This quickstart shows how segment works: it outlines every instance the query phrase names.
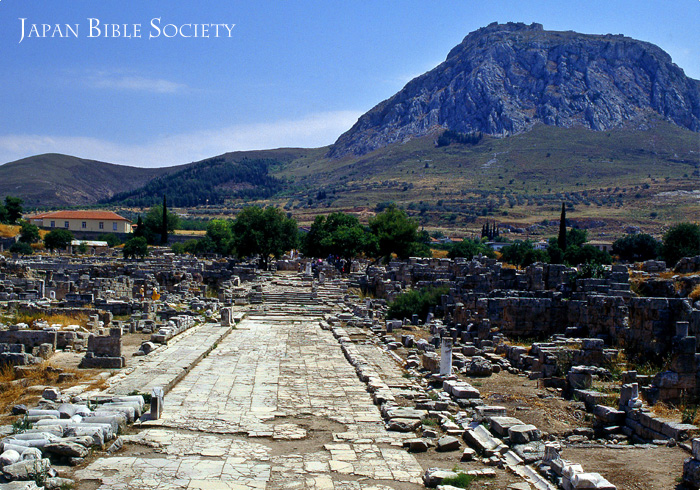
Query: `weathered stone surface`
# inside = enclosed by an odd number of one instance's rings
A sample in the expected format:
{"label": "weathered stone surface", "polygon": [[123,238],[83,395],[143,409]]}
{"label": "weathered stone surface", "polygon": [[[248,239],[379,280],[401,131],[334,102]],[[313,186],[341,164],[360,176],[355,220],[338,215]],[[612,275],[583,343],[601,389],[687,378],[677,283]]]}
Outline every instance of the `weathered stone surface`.
{"label": "weathered stone surface", "polygon": [[392,418],[387,423],[387,430],[399,432],[411,432],[415,430],[421,426],[420,420],[416,419],[396,418]]}
{"label": "weathered stone surface", "polygon": [[[541,123],[566,127],[581,126],[596,130],[612,129],[630,120],[641,119],[650,111],[656,112],[682,126],[696,131],[700,129],[698,87],[673,64],[669,55],[657,47],[624,37],[573,35],[562,38],[543,30],[540,24],[493,24],[470,34],[449,53],[444,63],[408,83],[401,91],[363,115],[351,129],[339,137],[328,153],[330,157],[342,157],[349,154],[362,155],[390,144],[425,135],[439,126],[462,132],[480,132],[500,136],[519,133]],[[598,99],[592,99],[587,80],[596,79]],[[557,85],[559,97],[554,98],[541,88]],[[621,84],[622,68],[627,75]],[[551,69],[552,63],[558,63],[559,69]],[[585,58],[572,54],[586,52]]]}
{"label": "weathered stone surface", "polygon": [[441,452],[446,452],[459,450],[461,446],[460,442],[456,437],[448,436],[444,436],[439,438],[437,442],[437,450]]}
{"label": "weathered stone surface", "polygon": [[517,445],[513,446],[513,450],[519,457],[523,459],[526,464],[529,464],[539,460],[543,459],[545,450],[545,446],[542,442],[538,441],[534,441],[526,444]]}
{"label": "weathered stone surface", "polygon": [[508,430],[514,426],[523,425],[523,422],[516,418],[512,417],[491,417],[490,422],[490,430],[495,434],[499,436],[503,437],[508,435]]}
{"label": "weathered stone surface", "polygon": [[689,458],[684,461],[683,468],[683,483],[695,489],[700,488],[700,460],[693,458]]}
{"label": "weathered stone surface", "polygon": [[421,452],[425,452],[428,450],[429,446],[425,440],[417,438],[418,439],[411,439],[404,442],[404,447],[407,447],[410,452],[420,453]]}
{"label": "weathered stone surface", "polygon": [[457,473],[448,470],[444,470],[436,468],[430,468],[425,471],[423,476],[423,480],[426,487],[433,488],[440,484],[444,479],[449,478],[453,478],[457,476]]}
{"label": "weathered stone surface", "polygon": [[5,477],[10,481],[23,480],[35,480],[37,476],[47,474],[51,468],[50,460],[46,459],[41,460],[31,460],[23,461],[3,467],[2,471]]}
{"label": "weathered stone surface", "polygon": [[20,460],[20,453],[14,450],[5,450],[0,456],[0,467],[4,467],[4,466],[16,463]]}
{"label": "weathered stone surface", "polygon": [[480,356],[474,356],[471,361],[467,364],[466,369],[466,374],[470,376],[484,377],[489,376],[493,373],[493,367],[490,361]]}
{"label": "weathered stone surface", "polygon": [[77,443],[66,441],[61,441],[48,444],[44,446],[44,450],[49,453],[60,456],[71,457],[77,457],[84,458],[90,452],[82,445]]}
{"label": "weathered stone surface", "polygon": [[541,432],[536,426],[529,424],[524,424],[520,425],[515,425],[508,428],[508,434],[511,444],[527,444],[527,443],[540,440],[541,436]]}

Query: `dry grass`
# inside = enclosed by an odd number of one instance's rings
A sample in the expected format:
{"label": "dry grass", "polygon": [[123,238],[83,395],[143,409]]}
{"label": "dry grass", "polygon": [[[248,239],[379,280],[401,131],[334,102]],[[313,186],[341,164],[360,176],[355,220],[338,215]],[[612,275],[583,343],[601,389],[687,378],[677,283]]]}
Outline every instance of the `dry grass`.
{"label": "dry grass", "polygon": [[44,313],[36,312],[38,313],[17,313],[14,318],[14,323],[25,323],[35,328],[36,323],[40,321],[45,321],[50,325],[60,324],[64,328],[70,325],[79,325],[83,327],[87,326],[88,315],[84,313],[66,314],[60,314],[48,315]]}
{"label": "dry grass", "polygon": [[651,407],[651,411],[657,416],[661,418],[675,420],[680,420],[681,416],[681,411],[677,408],[671,405],[661,401],[659,401]]}
{"label": "dry grass", "polygon": [[651,407],[651,411],[658,417],[678,422],[689,423],[700,427],[700,406],[681,400],[681,402],[676,406],[672,404],[663,402],[658,402]]}
{"label": "dry grass", "polygon": [[[80,384],[87,384],[91,390],[98,390],[106,388],[108,382],[103,378],[90,379],[94,377],[95,371],[83,371],[74,369],[58,368],[52,365],[48,360],[36,366],[22,369],[15,369],[11,366],[5,365],[0,368],[0,423],[11,423],[13,418],[9,414],[12,407],[17,404],[34,405],[41,397],[41,390],[27,390],[33,386],[51,386],[65,389]],[[60,373],[72,373],[74,376],[59,383],[58,381]]]}
{"label": "dry grass", "polygon": [[0,224],[0,237],[5,238],[15,237],[19,234],[20,228],[19,226],[13,225]]}
{"label": "dry grass", "polygon": [[435,258],[447,258],[449,253],[447,250],[431,249],[432,257]]}
{"label": "dry grass", "polygon": [[689,295],[689,298],[693,301],[698,301],[696,300],[700,299],[700,285],[697,285],[691,292]]}

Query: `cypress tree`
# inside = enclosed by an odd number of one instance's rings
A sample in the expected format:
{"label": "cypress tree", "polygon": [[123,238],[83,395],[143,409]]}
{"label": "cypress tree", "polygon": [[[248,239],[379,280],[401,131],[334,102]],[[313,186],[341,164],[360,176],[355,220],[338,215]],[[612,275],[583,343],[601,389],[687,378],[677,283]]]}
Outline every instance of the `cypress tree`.
{"label": "cypress tree", "polygon": [[166,197],[164,193],[163,198],[163,212],[161,230],[161,244],[167,244],[168,240],[168,229],[167,208]]}
{"label": "cypress tree", "polygon": [[141,215],[139,215],[137,220],[136,229],[133,234],[134,234],[134,237],[142,237],[146,234],[143,232],[145,232]]}
{"label": "cypress tree", "polygon": [[565,205],[562,201],[562,207],[560,220],[560,224],[558,238],[557,242],[559,247],[562,251],[566,251],[566,212]]}

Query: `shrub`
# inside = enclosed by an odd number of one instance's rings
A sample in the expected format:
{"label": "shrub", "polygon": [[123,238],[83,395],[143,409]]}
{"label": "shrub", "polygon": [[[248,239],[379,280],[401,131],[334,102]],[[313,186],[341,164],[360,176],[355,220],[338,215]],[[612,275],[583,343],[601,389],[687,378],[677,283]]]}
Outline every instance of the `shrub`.
{"label": "shrub", "polygon": [[635,234],[633,235],[627,235],[615,241],[612,246],[612,252],[620,257],[621,260],[630,261],[643,261],[653,259],[657,257],[661,248],[661,243],[650,235],[646,234]]}
{"label": "shrub", "polygon": [[458,242],[451,245],[448,255],[449,258],[463,257],[470,260],[476,255],[481,254],[491,258],[495,258],[495,253],[489,246],[473,240],[465,238],[462,242]]}
{"label": "shrub", "polygon": [[691,223],[680,223],[671,228],[664,236],[661,251],[661,255],[670,268],[674,265],[683,257],[700,255],[700,228],[697,224]]}
{"label": "shrub", "polygon": [[414,314],[418,315],[422,318],[426,318],[431,308],[440,304],[442,295],[446,294],[450,289],[446,286],[432,288],[426,288],[419,290],[412,290],[401,293],[396,299],[389,304],[389,308],[387,314],[388,318],[398,319],[409,318]]}
{"label": "shrub", "polygon": [[30,255],[34,252],[30,244],[23,242],[16,242],[11,246],[9,250],[11,253],[15,253],[23,255]]}
{"label": "shrub", "polygon": [[123,253],[125,258],[145,257],[148,253],[148,247],[146,239],[143,237],[138,237],[130,239],[126,242],[123,249]]}

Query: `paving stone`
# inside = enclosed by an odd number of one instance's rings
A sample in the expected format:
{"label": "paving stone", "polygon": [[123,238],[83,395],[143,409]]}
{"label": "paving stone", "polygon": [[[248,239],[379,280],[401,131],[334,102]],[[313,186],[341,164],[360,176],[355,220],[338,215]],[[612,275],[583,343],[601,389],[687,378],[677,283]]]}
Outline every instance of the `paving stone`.
{"label": "paving stone", "polygon": [[[165,395],[162,418],[143,423],[139,434],[123,436],[125,444],[140,443],[156,452],[147,458],[115,455],[98,459],[76,473],[76,478],[100,481],[99,490],[126,490],[125,481],[130,481],[130,488],[245,489],[277,489],[294,488],[352,490],[388,488],[371,482],[379,480],[410,484],[420,483],[423,471],[413,455],[400,446],[416,435],[387,431],[379,410],[331,331],[322,329],[317,311],[302,305],[291,308],[265,303],[265,311],[252,311]],[[333,424],[333,442],[311,452],[278,454],[269,449],[279,440],[294,440],[307,436],[307,427],[312,429],[318,424]],[[405,380],[398,365],[393,372],[389,366],[376,371],[378,379]],[[208,343],[205,328],[195,327],[182,334]],[[170,346],[158,349],[145,359],[160,359]],[[410,420],[418,425],[427,412],[414,411]],[[131,383],[126,376],[117,385],[122,393]],[[188,354],[186,343],[169,355]],[[390,364],[375,357],[382,353],[372,352],[372,364]],[[349,475],[352,481],[335,480],[336,475]],[[258,437],[268,438],[264,444],[256,442]],[[179,345],[178,335],[170,343]],[[263,295],[270,285],[263,283]]]}

